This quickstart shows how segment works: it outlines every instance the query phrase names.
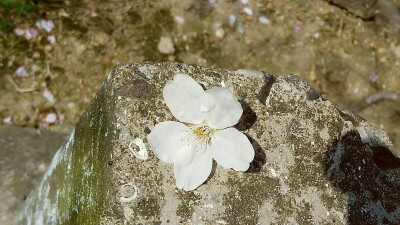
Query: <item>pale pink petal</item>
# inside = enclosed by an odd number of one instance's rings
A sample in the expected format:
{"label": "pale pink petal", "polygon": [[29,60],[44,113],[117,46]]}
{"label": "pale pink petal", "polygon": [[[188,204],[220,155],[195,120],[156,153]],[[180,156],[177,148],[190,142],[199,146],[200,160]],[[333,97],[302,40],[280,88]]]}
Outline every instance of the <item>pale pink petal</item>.
{"label": "pale pink petal", "polygon": [[28,76],[27,72],[24,66],[19,66],[21,67],[18,67],[15,73],[18,77],[24,77]]}
{"label": "pale pink petal", "polygon": [[54,113],[50,113],[48,114],[47,114],[45,118],[45,122],[50,123],[55,123],[57,119],[57,115]]}
{"label": "pale pink petal", "polygon": [[54,97],[52,93],[46,89],[46,91],[45,89],[42,95],[44,98],[52,104],[55,102]]}
{"label": "pale pink petal", "polygon": [[21,36],[25,34],[25,30],[19,28],[15,28],[14,31],[15,34],[19,36]]}
{"label": "pale pink petal", "polygon": [[12,122],[12,117],[10,116],[6,117],[1,121],[5,124],[11,124]]}

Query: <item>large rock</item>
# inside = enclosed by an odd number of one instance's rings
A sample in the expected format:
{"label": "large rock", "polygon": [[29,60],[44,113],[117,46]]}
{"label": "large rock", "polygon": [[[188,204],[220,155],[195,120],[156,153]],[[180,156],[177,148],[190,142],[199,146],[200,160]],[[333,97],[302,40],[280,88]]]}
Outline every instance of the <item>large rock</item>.
{"label": "large rock", "polygon": [[[262,72],[243,70],[232,71],[173,63],[141,63],[121,66],[111,72],[94,100],[77,125],[68,142],[58,151],[38,188],[29,198],[17,223],[40,224],[121,224],[126,221],[130,224],[176,224],[180,223],[207,224],[312,224],[389,224],[400,223],[400,176],[399,161],[390,151],[392,145],[384,132],[361,118],[338,108],[319,96],[318,92],[297,76],[287,74],[275,76]],[[164,163],[154,156],[145,138],[157,123],[175,119],[163,101],[162,92],[165,83],[178,73],[187,73],[206,88],[223,85],[232,89],[244,108],[244,114],[236,127],[247,135],[255,150],[256,156],[247,172],[238,172],[217,166],[207,182],[194,191],[186,192],[176,188],[173,173],[173,165]],[[149,152],[149,160],[142,160],[130,154],[129,145],[134,138],[142,138]]]}

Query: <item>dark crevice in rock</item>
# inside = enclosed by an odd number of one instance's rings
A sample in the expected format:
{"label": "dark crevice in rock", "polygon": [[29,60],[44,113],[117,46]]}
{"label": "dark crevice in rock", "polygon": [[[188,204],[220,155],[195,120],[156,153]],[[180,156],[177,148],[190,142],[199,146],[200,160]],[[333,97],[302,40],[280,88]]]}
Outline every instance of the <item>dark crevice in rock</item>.
{"label": "dark crevice in rock", "polygon": [[373,156],[373,160],[378,167],[382,169],[396,169],[400,168],[400,158],[395,157],[391,151],[385,146],[374,146],[373,148],[372,146]]}
{"label": "dark crevice in rock", "polygon": [[141,77],[147,80],[148,80],[147,76],[142,72],[139,70],[135,70],[135,73]]}
{"label": "dark crevice in rock", "polygon": [[[326,174],[331,183],[348,196],[347,197],[348,224],[398,224],[400,221],[400,213],[397,209],[397,202],[400,202],[399,187],[394,178],[400,175],[399,171],[389,170],[382,169],[382,168],[393,167],[398,168],[399,163],[392,158],[388,161],[387,156],[392,153],[386,147],[380,146],[372,147],[372,151],[368,144],[363,143],[358,132],[353,129],[340,137],[329,146],[324,159],[324,165]],[[377,163],[376,157],[380,157],[380,161]]]}
{"label": "dark crevice in rock", "polygon": [[263,72],[264,74],[264,85],[261,89],[260,94],[259,92],[258,98],[261,103],[265,105],[266,104],[266,100],[269,95],[271,89],[273,84],[276,80],[276,79],[277,78],[272,75],[265,72]]}

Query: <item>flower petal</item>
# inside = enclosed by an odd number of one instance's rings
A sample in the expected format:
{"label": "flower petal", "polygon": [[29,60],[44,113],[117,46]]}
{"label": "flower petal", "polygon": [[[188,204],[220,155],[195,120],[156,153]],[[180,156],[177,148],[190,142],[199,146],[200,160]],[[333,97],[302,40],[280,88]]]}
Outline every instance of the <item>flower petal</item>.
{"label": "flower petal", "polygon": [[201,99],[201,110],[203,113],[204,118],[210,126],[217,129],[221,129],[235,125],[239,120],[243,112],[242,106],[239,102],[234,96],[230,89],[222,87],[215,87],[205,91]]}
{"label": "flower petal", "polygon": [[172,163],[179,162],[183,164],[189,164],[193,159],[193,151],[191,151],[190,144],[193,137],[193,132],[190,128],[183,124],[178,122],[171,121],[162,122],[157,124],[147,138],[151,146],[154,153],[158,158],[164,162],[168,163]]}
{"label": "flower petal", "polygon": [[178,162],[174,164],[174,173],[177,187],[186,191],[190,191],[195,189],[198,187],[207,179],[211,172],[212,168],[212,158],[211,151],[207,147],[207,143],[202,145],[192,146],[193,147],[192,151],[194,152],[194,156],[193,161],[189,164],[184,165]]}
{"label": "flower petal", "polygon": [[213,158],[221,165],[226,168],[232,168],[238,171],[246,171],[249,167],[250,162],[254,159],[254,150],[251,144],[246,136],[235,128],[228,128],[226,129],[215,132],[211,140],[211,149]]}
{"label": "flower petal", "polygon": [[202,87],[192,78],[185,74],[175,74],[173,81],[168,81],[163,91],[163,96],[165,101],[173,116],[182,122],[197,124],[203,122],[204,119],[200,110],[200,98],[204,91]]}

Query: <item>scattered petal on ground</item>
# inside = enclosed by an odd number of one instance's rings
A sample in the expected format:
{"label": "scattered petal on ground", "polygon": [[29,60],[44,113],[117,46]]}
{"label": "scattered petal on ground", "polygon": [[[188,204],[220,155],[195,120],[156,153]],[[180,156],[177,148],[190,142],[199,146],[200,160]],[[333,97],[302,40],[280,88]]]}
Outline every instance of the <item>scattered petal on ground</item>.
{"label": "scattered petal on ground", "polygon": [[82,96],[82,101],[86,103],[89,101],[86,95]]}
{"label": "scattered petal on ground", "polygon": [[19,66],[21,67],[18,67],[15,73],[18,77],[27,77],[28,75],[26,70],[24,66]]}
{"label": "scattered petal on ground", "polygon": [[241,3],[244,4],[248,4],[249,1],[247,0],[241,0]]}
{"label": "scattered petal on ground", "polygon": [[14,31],[15,34],[19,36],[21,36],[25,34],[25,30],[19,28],[15,28]]}
{"label": "scattered petal on ground", "polygon": [[174,18],[177,23],[182,24],[185,22],[184,18],[180,16],[175,15]]}
{"label": "scattered petal on ground", "polygon": [[216,0],[209,0],[210,5],[211,4],[215,4],[216,2]]}
{"label": "scattered petal on ground", "polygon": [[246,14],[250,16],[253,15],[253,12],[251,8],[247,7],[246,6],[243,10]]}
{"label": "scattered petal on ground", "polygon": [[45,122],[49,123],[53,123],[56,122],[57,118],[57,115],[54,113],[48,113],[45,118]]}
{"label": "scattered petal on ground", "polygon": [[318,39],[320,36],[321,35],[317,32],[313,35],[315,39]]}
{"label": "scattered petal on ground", "polygon": [[91,11],[90,16],[93,17],[97,17],[98,15],[95,11]]}
{"label": "scattered petal on ground", "polygon": [[229,25],[231,26],[235,23],[236,19],[236,16],[232,14],[229,16]]}
{"label": "scattered petal on ground", "polygon": [[55,44],[56,40],[55,35],[49,35],[47,38],[48,41],[53,44],[54,42]]}
{"label": "scattered petal on ground", "polygon": [[47,31],[48,32],[49,32],[54,28],[54,24],[51,20],[47,20],[41,19],[36,22],[36,26],[40,29],[43,29]]}
{"label": "scattered petal on ground", "polygon": [[52,104],[55,102],[54,97],[52,93],[46,89],[43,93],[42,96],[48,100],[46,101],[48,101]]}
{"label": "scattered petal on ground", "polygon": [[269,24],[270,22],[270,20],[264,16],[260,16],[259,18],[259,22],[263,24]]}
{"label": "scattered petal on ground", "polygon": [[375,73],[372,73],[370,76],[370,81],[375,83],[377,81],[378,77]]}
{"label": "scattered petal on ground", "polygon": [[5,124],[12,124],[12,117],[10,116],[6,117],[1,121]]}
{"label": "scattered petal on ground", "polygon": [[25,37],[28,41],[29,40],[37,36],[38,36],[38,31],[36,29],[32,28],[29,28],[25,30]]}

